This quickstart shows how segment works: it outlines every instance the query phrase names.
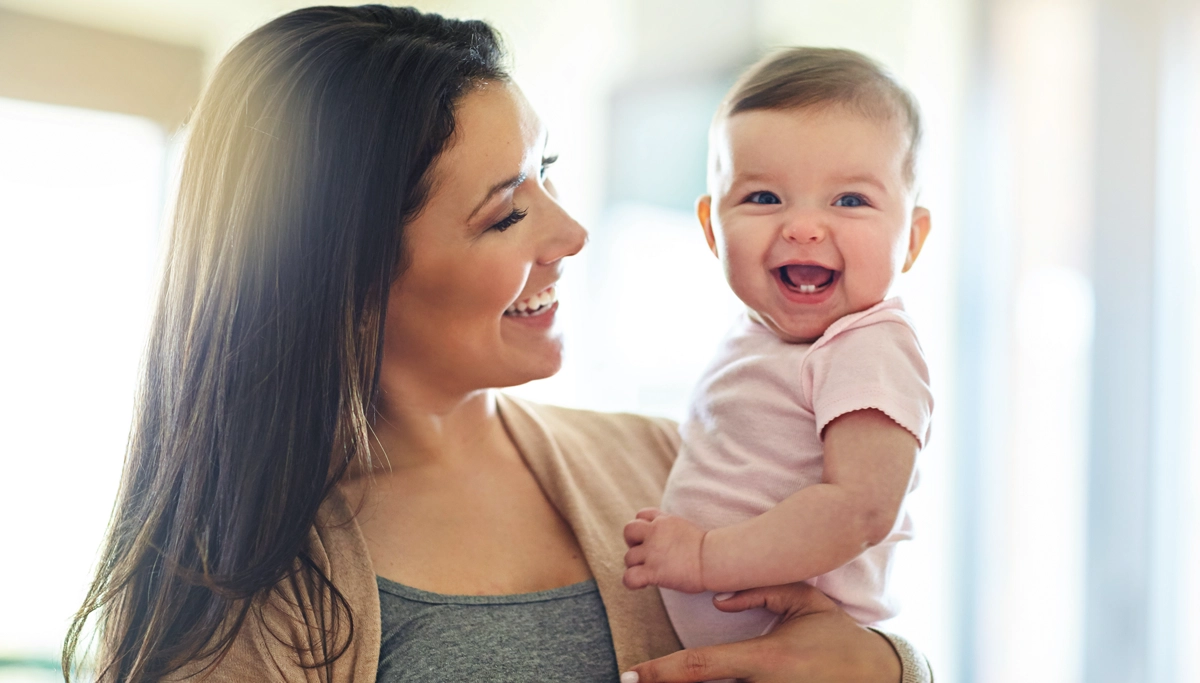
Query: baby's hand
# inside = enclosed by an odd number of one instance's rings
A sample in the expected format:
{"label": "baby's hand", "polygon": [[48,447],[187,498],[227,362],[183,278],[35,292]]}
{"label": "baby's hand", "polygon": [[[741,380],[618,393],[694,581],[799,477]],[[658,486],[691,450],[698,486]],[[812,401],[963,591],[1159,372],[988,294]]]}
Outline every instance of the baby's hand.
{"label": "baby's hand", "polygon": [[705,532],[694,524],[680,517],[667,514],[655,508],[647,508],[638,512],[635,519],[624,527],[624,539],[630,549],[625,556],[626,570],[623,577],[624,586],[631,589],[638,589],[653,585],[689,593],[698,593],[704,591],[701,566],[701,550]]}

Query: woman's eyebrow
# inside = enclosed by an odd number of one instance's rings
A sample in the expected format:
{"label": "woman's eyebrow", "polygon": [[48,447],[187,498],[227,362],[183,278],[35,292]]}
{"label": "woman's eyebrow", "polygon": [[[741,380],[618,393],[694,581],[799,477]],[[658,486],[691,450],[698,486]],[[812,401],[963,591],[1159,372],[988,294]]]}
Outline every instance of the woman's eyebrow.
{"label": "woman's eyebrow", "polygon": [[500,192],[510,189],[514,189],[527,179],[527,172],[523,171],[518,174],[508,179],[499,182],[492,186],[487,193],[470,214],[467,220],[470,221],[490,200],[495,195]]}

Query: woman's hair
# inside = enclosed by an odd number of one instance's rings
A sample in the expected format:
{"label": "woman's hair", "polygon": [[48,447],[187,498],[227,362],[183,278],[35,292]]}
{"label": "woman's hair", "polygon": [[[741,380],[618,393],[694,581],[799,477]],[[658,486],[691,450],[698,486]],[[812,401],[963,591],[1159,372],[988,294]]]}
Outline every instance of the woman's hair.
{"label": "woman's hair", "polygon": [[99,632],[96,681],[153,682],[191,662],[219,660],[261,596],[285,583],[311,592],[323,639],[304,659],[328,671],[354,638],[351,610],[307,545],[321,502],[355,459],[369,459],[369,419],[378,381],[388,289],[404,268],[403,226],[420,210],[429,190],[428,170],[453,133],[455,104],[474,84],[507,79],[498,38],[487,24],[379,5],[358,7],[312,7],[283,15],[248,35],[221,62],[191,119],[173,228],[119,493],[94,581],[67,634],[62,665],[68,676],[86,649],[79,641],[91,617]]}
{"label": "woman's hair", "polygon": [[766,56],[742,74],[726,96],[714,119],[714,125],[740,112],[763,110],[803,109],[836,106],[847,107],[872,119],[898,122],[909,138],[904,170],[907,180],[911,183],[915,181],[918,152],[922,136],[920,112],[915,98],[881,64],[858,52],[836,48],[793,47],[776,51]]}

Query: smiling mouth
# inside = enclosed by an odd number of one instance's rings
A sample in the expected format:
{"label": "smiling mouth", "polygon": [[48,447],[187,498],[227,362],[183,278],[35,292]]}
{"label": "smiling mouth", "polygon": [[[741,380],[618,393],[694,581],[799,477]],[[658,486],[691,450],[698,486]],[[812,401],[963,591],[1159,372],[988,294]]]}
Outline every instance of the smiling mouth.
{"label": "smiling mouth", "polygon": [[519,317],[530,317],[545,314],[557,303],[556,286],[551,286],[538,293],[517,302],[504,311],[504,316]]}
{"label": "smiling mouth", "polygon": [[838,272],[821,266],[790,264],[776,268],[780,280],[789,290],[802,294],[815,294],[823,291],[832,285],[837,278]]}

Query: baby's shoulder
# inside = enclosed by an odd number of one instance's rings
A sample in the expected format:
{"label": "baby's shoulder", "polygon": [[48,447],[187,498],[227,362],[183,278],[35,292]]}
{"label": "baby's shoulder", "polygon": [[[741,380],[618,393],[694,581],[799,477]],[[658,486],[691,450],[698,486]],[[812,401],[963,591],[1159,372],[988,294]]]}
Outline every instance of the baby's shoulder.
{"label": "baby's shoulder", "polygon": [[884,301],[863,311],[845,316],[836,321],[811,347],[809,351],[815,351],[824,347],[851,344],[855,346],[885,345],[890,346],[915,346],[919,351],[919,344],[915,325],[899,299],[893,298]]}

